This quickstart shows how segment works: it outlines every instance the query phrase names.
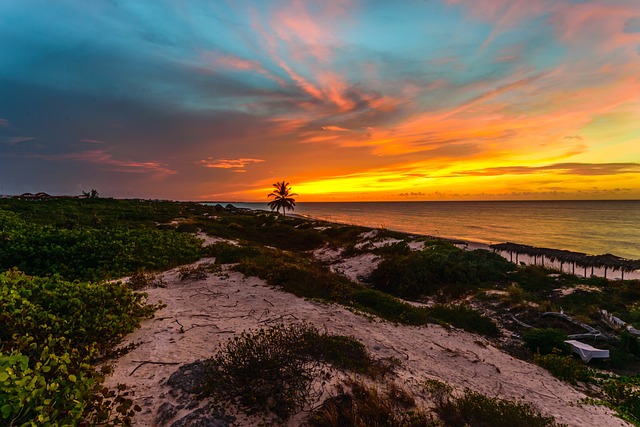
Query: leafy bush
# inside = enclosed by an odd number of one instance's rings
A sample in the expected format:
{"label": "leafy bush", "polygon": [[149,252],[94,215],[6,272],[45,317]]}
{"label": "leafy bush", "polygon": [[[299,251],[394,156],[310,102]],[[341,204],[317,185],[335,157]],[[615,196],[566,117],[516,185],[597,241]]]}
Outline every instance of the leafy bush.
{"label": "leafy bush", "polygon": [[176,228],[177,233],[178,232],[187,233],[197,233],[199,230],[197,225],[192,223],[182,222],[184,223],[180,223]]}
{"label": "leafy bush", "polygon": [[446,426],[457,427],[471,426],[486,427],[559,427],[564,425],[558,423],[551,417],[545,417],[536,410],[529,404],[510,401],[486,396],[480,393],[467,389],[461,397],[453,396],[450,386],[434,387],[432,383],[427,389],[434,390],[435,411]]}
{"label": "leafy bush", "polygon": [[166,223],[176,218],[186,216],[190,213],[195,214],[202,211],[214,210],[194,202],[172,202],[125,200],[102,198],[97,199],[60,199],[42,200],[37,202],[13,199],[0,199],[0,209],[13,212],[25,221],[33,224],[54,226],[58,228],[80,228],[84,227],[95,228],[155,228],[157,223]]}
{"label": "leafy bush", "polygon": [[333,273],[315,261],[308,258],[273,250],[263,250],[256,256],[242,258],[239,263],[234,269],[248,276],[255,276],[263,279],[273,286],[280,286],[286,291],[302,297],[313,298],[330,299],[335,288],[340,286],[350,288],[357,286],[344,277]]}
{"label": "leafy bush", "polygon": [[237,263],[246,258],[251,258],[260,255],[260,249],[254,246],[241,246],[220,242],[208,246],[205,248],[209,256],[216,258],[216,263],[221,264]]}
{"label": "leafy bush", "polygon": [[610,366],[617,369],[624,370],[626,369],[632,371],[637,370],[637,367],[640,356],[640,345],[637,338],[626,331],[623,331],[611,346],[610,351],[611,356],[609,360]]}
{"label": "leafy bush", "polygon": [[534,329],[526,331],[523,336],[524,345],[533,352],[544,355],[552,353],[556,349],[565,354],[571,354],[567,345],[564,341],[567,339],[566,334],[558,329],[550,328],[543,328],[541,329]]}
{"label": "leafy bush", "polygon": [[593,377],[590,370],[582,363],[577,361],[570,355],[564,356],[552,353],[543,355],[538,354],[534,356],[535,363],[549,371],[555,377],[573,384],[577,384],[577,382],[583,382],[590,381]]}
{"label": "leafy bush", "polygon": [[433,295],[440,291],[448,295],[455,297],[462,295],[472,287],[487,283],[504,280],[507,272],[513,269],[513,265],[498,255],[488,251],[478,250],[470,252],[461,250],[452,245],[441,243],[421,251],[413,252],[406,255],[387,256],[372,273],[369,279],[375,288],[385,292],[405,298],[418,298],[429,295]]}
{"label": "leafy bush", "polygon": [[436,319],[444,321],[454,326],[462,329],[466,331],[495,337],[499,335],[499,330],[496,324],[489,318],[483,315],[477,311],[465,305],[436,305],[428,309],[430,316]]}
{"label": "leafy bush", "polygon": [[241,405],[249,413],[272,413],[284,420],[297,411],[315,402],[323,390],[313,388],[313,381],[324,373],[324,363],[329,363],[341,369],[356,369],[361,371],[373,366],[373,361],[362,344],[348,337],[321,334],[315,327],[302,323],[287,326],[279,325],[269,329],[263,329],[253,332],[245,332],[222,345],[213,357],[206,362],[206,373],[200,388],[201,394]]}
{"label": "leafy bush", "polygon": [[425,308],[415,307],[399,300],[390,295],[371,289],[361,289],[353,292],[351,297],[356,307],[386,319],[406,324],[420,325],[429,322],[430,311]]}
{"label": "leafy bush", "polygon": [[408,255],[411,251],[410,246],[404,241],[402,241],[397,243],[389,245],[382,246],[374,249],[372,252],[378,255],[384,256],[397,255]]}
{"label": "leafy bush", "polygon": [[49,278],[31,277],[16,270],[0,274],[0,337],[0,420],[9,425],[36,425],[41,426],[78,425],[87,420],[108,425],[126,424],[137,409],[126,396],[125,387],[117,391],[106,390],[101,385],[103,378],[92,365],[94,359],[112,350],[120,341],[124,335],[133,331],[142,319],[152,316],[155,307],[146,305],[143,294],[134,293],[127,285],[116,283],[95,284],[64,281],[56,277]]}
{"label": "leafy bush", "polygon": [[14,227],[5,231],[7,238],[0,240],[0,269],[17,267],[29,274],[42,276],[53,274],[58,274],[68,279],[93,280],[123,276],[144,269],[162,269],[197,260],[202,254],[201,241],[189,234],[147,229],[137,229],[105,228],[101,229],[87,228],[69,230],[23,223],[14,223]]}
{"label": "leafy bush", "polygon": [[213,222],[202,223],[202,229],[208,234],[224,238],[235,238],[271,246],[284,250],[301,251],[314,249],[323,245],[325,240],[319,231],[295,226],[306,222],[306,220],[290,219],[283,221],[274,221],[271,216],[259,215],[244,212],[239,214],[230,215]]}
{"label": "leafy bush", "polygon": [[637,425],[640,420],[640,378],[636,377],[621,377],[619,378],[610,380],[605,382],[602,386],[602,391],[609,404],[625,417]]}

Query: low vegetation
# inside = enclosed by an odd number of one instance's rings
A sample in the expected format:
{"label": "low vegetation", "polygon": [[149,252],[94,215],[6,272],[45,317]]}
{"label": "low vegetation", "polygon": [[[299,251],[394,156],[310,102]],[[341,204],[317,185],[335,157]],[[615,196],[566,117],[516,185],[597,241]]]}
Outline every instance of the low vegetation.
{"label": "low vegetation", "polygon": [[512,271],[515,266],[498,255],[488,251],[478,250],[469,252],[459,249],[451,244],[444,242],[438,242],[424,250],[401,254],[390,253],[372,274],[369,279],[373,287],[384,292],[408,299],[417,299],[427,296],[439,295],[450,298],[456,298],[473,291],[484,285],[492,286],[505,280],[507,272]]}
{"label": "low vegetation", "polygon": [[142,319],[152,316],[156,307],[145,304],[145,294],[136,293],[122,283],[101,283],[69,282],[56,277],[33,277],[15,270],[0,274],[0,341],[0,419],[3,425],[32,426],[80,425],[81,421],[114,425],[127,424],[138,407],[134,407],[124,385],[116,390],[107,390],[101,384],[105,376],[92,365],[97,359],[109,354],[118,344],[124,335],[132,332]]}
{"label": "low vegetation", "polygon": [[445,426],[458,427],[473,426],[510,427],[514,426],[531,427],[559,427],[564,425],[556,422],[552,417],[544,416],[529,404],[510,401],[484,395],[468,389],[460,396],[454,395],[452,388],[444,383],[432,380],[428,382],[426,387],[433,395],[435,402],[435,411]]}
{"label": "low vegetation", "polygon": [[[422,238],[424,249],[411,251],[405,234],[291,217],[189,203],[131,201],[89,198],[34,201],[0,200],[0,272],[0,312],[0,425],[127,425],[136,409],[125,386],[109,391],[101,385],[105,373],[96,370],[96,361],[110,354],[123,337],[158,308],[146,305],[144,295],[135,291],[164,286],[159,271],[193,262],[204,256],[215,257],[216,263],[181,268],[178,273],[184,281],[199,280],[221,272],[221,264],[298,296],[342,305],[356,312],[410,325],[433,323],[456,327],[492,338],[505,329],[520,339],[508,348],[515,354],[540,365],[557,377],[591,393],[595,402],[612,407],[623,417],[640,426],[639,380],[640,348],[637,337],[606,322],[601,309],[640,329],[640,288],[637,281],[610,281],[600,278],[582,278],[536,266],[518,267],[489,251],[463,251],[445,241]],[[459,395],[445,386],[429,385],[437,408],[426,412],[392,383],[378,382],[394,364],[373,360],[361,343],[349,337],[331,336],[304,324],[244,333],[221,348],[208,363],[210,373],[201,393],[234,401],[249,411],[268,412],[283,420],[315,400],[322,375],[339,370],[356,373],[371,380],[344,382],[337,393],[312,414],[310,425],[466,425],[500,425],[503,419],[514,425],[557,425],[527,405],[490,398],[469,390]],[[335,272],[312,256],[311,251],[323,247],[341,250],[344,257],[372,253],[383,259],[363,285]],[[564,341],[568,336],[585,332],[579,323],[590,325],[603,333],[592,345],[610,350],[609,360],[592,360],[588,366],[567,350]],[[198,231],[234,241],[204,247],[194,234]],[[366,245],[366,235],[397,240],[386,246]],[[273,358],[266,364],[279,367],[279,373],[264,371],[266,356]],[[546,315],[546,312],[561,312],[577,321]],[[131,276],[126,284],[105,282],[123,276]],[[281,385],[275,390],[268,387],[274,382]]]}
{"label": "low vegetation", "polygon": [[88,227],[67,229],[45,224],[29,223],[14,213],[0,210],[0,269],[7,269],[15,267],[32,275],[43,276],[57,274],[69,280],[96,280],[121,277],[143,269],[152,270],[166,269],[181,264],[195,261],[202,255],[201,242],[191,234],[145,228],[127,228],[123,227],[93,228]]}
{"label": "low vegetation", "polygon": [[389,427],[418,427],[439,426],[433,416],[426,411],[417,407],[415,401],[411,395],[394,384],[385,388],[380,388],[366,384],[360,381],[348,381],[339,386],[335,396],[328,399],[316,410],[310,416],[309,425],[315,427],[333,427],[337,426],[354,427],[384,426]]}
{"label": "low vegetation", "polygon": [[323,391],[323,383],[318,384],[318,378],[328,379],[330,375],[329,367],[375,375],[379,368],[362,344],[352,338],[321,333],[312,325],[302,324],[282,325],[251,332],[245,332],[223,344],[205,365],[206,373],[199,388],[201,396],[212,396],[218,400],[239,404],[249,413],[275,414],[280,420],[285,420],[295,413],[316,403]]}

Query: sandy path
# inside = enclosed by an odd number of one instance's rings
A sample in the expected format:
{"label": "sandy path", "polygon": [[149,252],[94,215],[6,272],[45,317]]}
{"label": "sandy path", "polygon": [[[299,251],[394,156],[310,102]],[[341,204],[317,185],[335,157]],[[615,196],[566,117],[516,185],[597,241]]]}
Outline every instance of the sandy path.
{"label": "sandy path", "polygon": [[397,381],[420,394],[417,384],[427,378],[438,378],[459,389],[466,387],[494,396],[525,400],[532,403],[544,413],[572,426],[596,425],[617,426],[631,425],[617,418],[607,408],[578,404],[584,395],[556,379],[539,367],[513,358],[497,349],[482,337],[456,330],[448,331],[439,326],[415,327],[368,320],[339,306],[307,301],[269,287],[258,278],[247,278],[237,272],[227,272],[220,276],[211,275],[204,281],[180,281],[176,269],[163,273],[168,287],[148,290],[150,303],[161,301],[168,306],[157,312],[156,318],[144,322],[141,328],[127,338],[126,342],[142,342],[139,347],[114,362],[114,374],[107,379],[107,385],[128,384],[135,392],[135,401],[143,407],[143,412],[135,417],[135,426],[153,426],[159,404],[171,400],[165,381],[178,367],[174,365],[141,364],[142,361],[178,363],[182,364],[209,357],[219,343],[240,332],[282,322],[308,321],[329,332],[354,336],[363,342],[376,357],[394,357],[401,360],[402,365],[397,372]]}

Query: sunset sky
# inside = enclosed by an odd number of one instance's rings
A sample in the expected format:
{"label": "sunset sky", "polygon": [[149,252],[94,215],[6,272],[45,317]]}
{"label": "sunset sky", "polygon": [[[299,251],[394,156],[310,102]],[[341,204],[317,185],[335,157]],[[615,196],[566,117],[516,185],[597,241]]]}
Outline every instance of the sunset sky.
{"label": "sunset sky", "polygon": [[265,201],[273,181],[289,180],[300,201],[568,199],[640,199],[640,0],[334,0],[328,1],[158,0],[1,0],[0,5],[0,195],[43,191],[53,194],[77,194],[95,188],[104,196],[233,201]]}

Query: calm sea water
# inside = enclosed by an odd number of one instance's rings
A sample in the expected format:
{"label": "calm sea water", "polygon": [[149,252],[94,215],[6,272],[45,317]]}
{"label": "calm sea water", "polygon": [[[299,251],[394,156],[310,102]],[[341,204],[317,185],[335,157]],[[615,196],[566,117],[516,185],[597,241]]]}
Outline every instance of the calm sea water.
{"label": "calm sea water", "polygon": [[[485,243],[511,242],[535,246],[569,250],[591,254],[611,253],[625,258],[640,259],[640,201],[505,201],[483,202],[369,202],[297,203],[295,213],[337,222],[374,227],[381,227],[406,232]],[[268,210],[267,205],[262,203],[234,203],[239,207]]]}

